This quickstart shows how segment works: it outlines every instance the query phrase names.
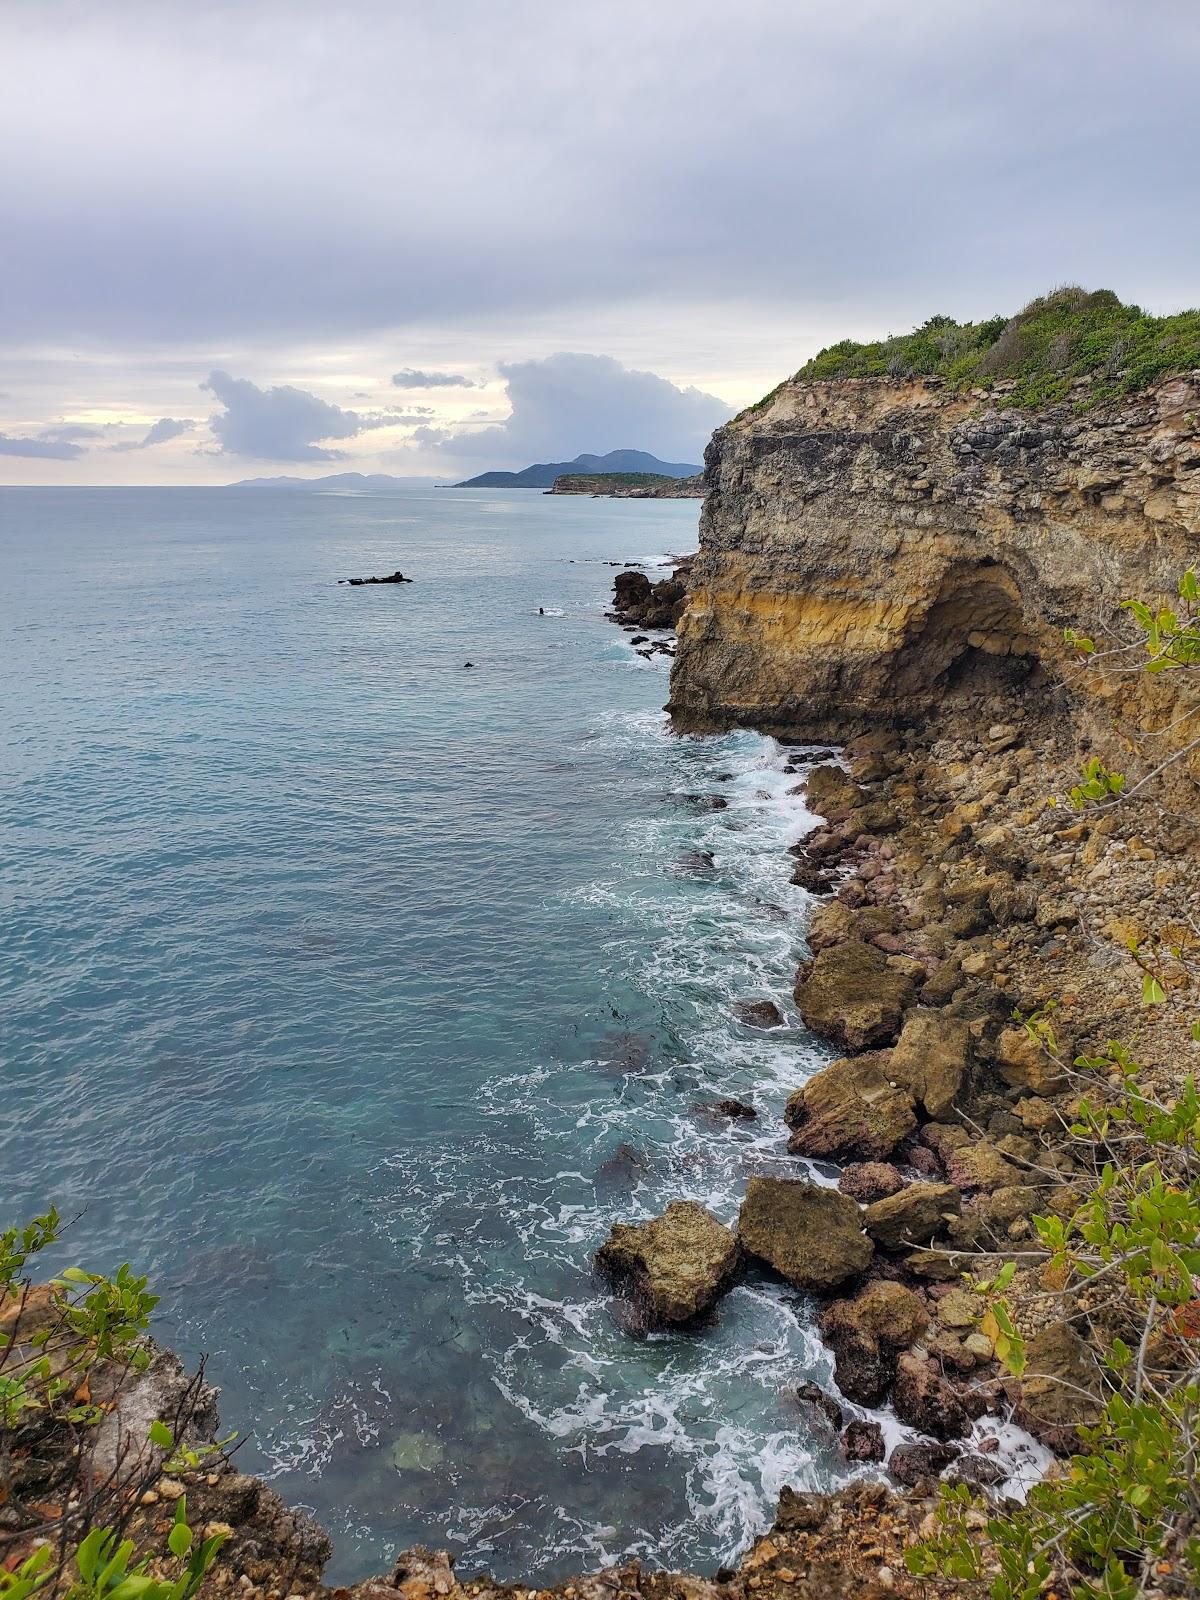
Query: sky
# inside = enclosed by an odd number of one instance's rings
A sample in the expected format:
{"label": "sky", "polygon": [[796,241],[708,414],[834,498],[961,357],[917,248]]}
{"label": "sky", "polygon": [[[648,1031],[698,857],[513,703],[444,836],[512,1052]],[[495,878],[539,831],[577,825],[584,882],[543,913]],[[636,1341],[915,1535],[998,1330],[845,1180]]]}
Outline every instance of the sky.
{"label": "sky", "polygon": [[698,462],[710,430],[836,339],[902,332],[938,312],[967,320],[1011,311],[1060,282],[1111,288],[1157,313],[1200,303],[1200,3],[1190,0],[608,0],[15,0],[0,6],[0,484],[202,483],[355,470],[443,478],[624,447]]}

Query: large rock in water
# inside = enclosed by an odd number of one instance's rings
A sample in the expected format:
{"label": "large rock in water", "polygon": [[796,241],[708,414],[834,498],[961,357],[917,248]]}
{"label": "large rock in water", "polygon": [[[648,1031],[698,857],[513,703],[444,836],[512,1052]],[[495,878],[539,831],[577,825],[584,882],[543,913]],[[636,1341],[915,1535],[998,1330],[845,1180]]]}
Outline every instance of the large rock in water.
{"label": "large rock in water", "polygon": [[836,1301],[826,1308],[820,1319],[820,1331],[835,1353],[835,1378],[843,1394],[860,1404],[875,1405],[883,1399],[892,1382],[898,1353],[913,1343],[926,1328],[929,1319],[919,1296],[898,1283],[883,1281],[872,1284],[854,1299]]}
{"label": "large rock in water", "polygon": [[708,1309],[729,1284],[740,1262],[740,1249],[735,1235],[697,1201],[674,1201],[659,1218],[637,1224],[615,1224],[606,1243],[595,1253],[598,1269],[628,1286],[637,1305],[650,1324],[684,1324]]}
{"label": "large rock in water", "polygon": [[970,1062],[971,1036],[966,1020],[926,1008],[915,1008],[906,1015],[897,1043],[890,1056],[889,1074],[893,1081],[908,1088],[929,1117],[938,1120],[950,1110],[964,1082]]}
{"label": "large rock in water", "polygon": [[875,946],[854,938],[821,950],[810,965],[800,970],[795,987],[795,998],[805,1023],[819,1034],[853,1051],[893,1043],[900,1030],[904,1012],[914,1001],[915,989],[912,977],[889,966],[886,955]]}
{"label": "large rock in water", "polygon": [[869,1055],[837,1061],[816,1074],[808,1083],[791,1095],[785,1107],[785,1122],[794,1130],[788,1148],[794,1153],[817,1158],[871,1162],[884,1160],[917,1125],[911,1094],[894,1086],[879,1066],[879,1056]]}
{"label": "large rock in water", "polygon": [[921,1432],[942,1440],[965,1437],[970,1430],[971,1422],[985,1407],[984,1401],[953,1387],[939,1372],[934,1362],[911,1352],[906,1352],[898,1358],[893,1391],[893,1406],[898,1418]]}
{"label": "large rock in water", "polygon": [[797,1287],[811,1293],[826,1293],[864,1272],[872,1259],[874,1246],[862,1229],[859,1206],[836,1191],[802,1181],[755,1176],[750,1179],[738,1219],[738,1236],[746,1252],[769,1265]]}

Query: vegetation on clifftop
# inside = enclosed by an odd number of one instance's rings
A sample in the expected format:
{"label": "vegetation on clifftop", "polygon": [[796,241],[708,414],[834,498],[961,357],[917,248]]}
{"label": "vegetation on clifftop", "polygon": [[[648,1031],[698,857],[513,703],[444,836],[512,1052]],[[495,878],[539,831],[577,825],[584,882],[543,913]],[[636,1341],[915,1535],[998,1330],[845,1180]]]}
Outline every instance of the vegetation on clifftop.
{"label": "vegetation on clifftop", "polygon": [[1087,406],[1145,388],[1169,375],[1200,368],[1200,310],[1187,310],[1168,317],[1153,317],[1135,305],[1124,304],[1112,290],[1089,291],[1067,285],[1033,301],[1011,319],[996,317],[977,323],[959,323],[947,316],[934,316],[911,333],[868,344],[846,339],[819,352],[795,376],[800,380],[876,377],[940,376],[955,387],[990,387],[1001,379],[1015,384],[996,401],[1005,406],[1036,407],[1065,399],[1077,379],[1092,378]]}

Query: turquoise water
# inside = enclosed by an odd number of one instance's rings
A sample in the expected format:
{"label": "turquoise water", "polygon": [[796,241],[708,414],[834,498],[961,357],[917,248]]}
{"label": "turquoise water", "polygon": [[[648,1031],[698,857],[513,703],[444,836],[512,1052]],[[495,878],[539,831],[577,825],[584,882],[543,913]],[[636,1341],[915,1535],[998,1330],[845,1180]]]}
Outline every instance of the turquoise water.
{"label": "turquoise water", "polygon": [[[155,1332],[190,1358],[206,1352],[227,1424],[249,1435],[239,1461],[315,1512],[336,1537],[333,1580],[363,1576],[418,1538],[506,1575],[560,1575],[622,1552],[710,1569],[765,1524],[781,1483],[816,1487],[836,1471],[788,1393],[803,1376],[828,1370],[803,1299],[751,1276],[727,1298],[714,1328],[642,1341],[625,1333],[588,1261],[613,1220],[653,1214],[671,1197],[698,1197],[731,1219],[747,1173],[784,1162],[778,1107],[822,1057],[790,1009],[806,896],[790,885],[786,847],[809,826],[786,750],[753,734],[681,740],[665,725],[666,661],[643,662],[605,616],[613,565],[695,547],[697,503],[556,500],[529,493],[429,492],[365,498],[263,491],[0,491],[4,735],[0,767],[5,1218],[19,1220],[51,1201],[75,1214],[68,1255],[104,1268],[132,1259],[162,1293]],[[791,1019],[787,1032],[761,1035],[737,1024],[733,1001],[771,995]],[[737,1129],[705,1115],[703,1101],[722,1094],[754,1099],[766,1116]],[[402,567],[414,585],[350,589],[335,579]]]}

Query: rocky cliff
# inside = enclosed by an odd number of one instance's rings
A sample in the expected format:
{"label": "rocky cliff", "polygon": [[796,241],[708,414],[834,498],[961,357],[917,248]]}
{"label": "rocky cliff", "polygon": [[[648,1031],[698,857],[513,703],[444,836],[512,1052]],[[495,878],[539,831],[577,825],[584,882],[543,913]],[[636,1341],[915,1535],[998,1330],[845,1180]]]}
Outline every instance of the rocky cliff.
{"label": "rocky cliff", "polygon": [[717,432],[707,452],[701,546],[672,676],[672,711],[681,726],[701,730],[741,722],[772,730],[825,738],[880,724],[934,724],[948,708],[988,717],[1036,694],[1102,745],[1134,744],[1178,710],[1179,674],[1151,681],[1096,662],[1084,675],[1062,640],[1067,625],[1102,636],[1116,606],[1129,595],[1173,595],[1180,573],[1200,556],[1200,372],[1190,372],[1141,393],[1090,406],[1091,379],[1080,380],[1063,402],[1030,412],[1007,404],[1013,383],[963,392],[937,377],[794,380]]}

